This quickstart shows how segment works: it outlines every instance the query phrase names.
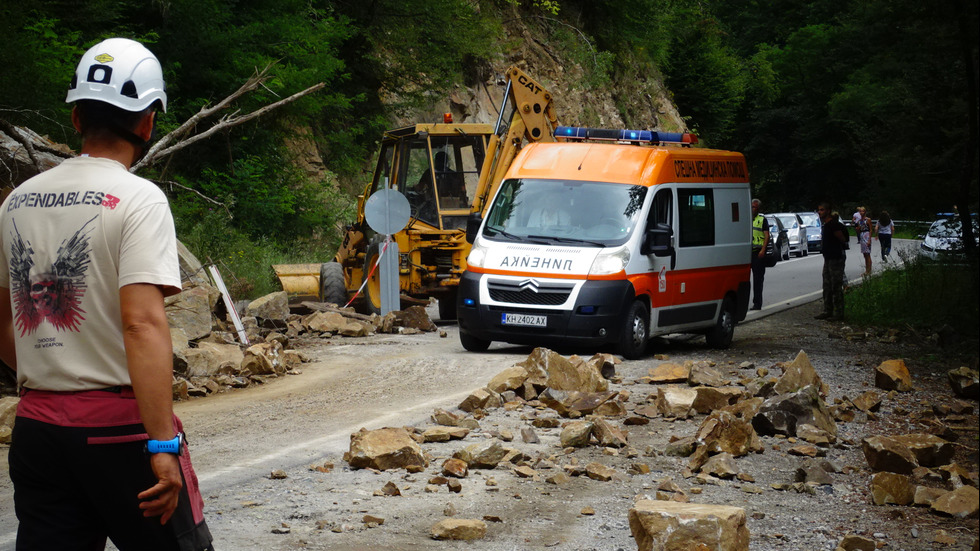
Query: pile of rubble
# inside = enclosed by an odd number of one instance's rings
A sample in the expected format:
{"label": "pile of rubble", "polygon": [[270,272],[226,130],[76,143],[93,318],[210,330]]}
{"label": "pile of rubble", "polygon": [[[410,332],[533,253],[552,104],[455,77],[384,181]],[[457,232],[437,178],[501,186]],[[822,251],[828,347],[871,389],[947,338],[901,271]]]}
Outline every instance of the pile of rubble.
{"label": "pile of rubble", "polygon": [[184,282],[182,292],[166,299],[166,311],[170,326],[174,360],[173,396],[177,401],[194,396],[204,396],[230,388],[242,388],[288,374],[296,374],[301,364],[308,360],[303,354],[291,348],[291,342],[301,337],[328,338],[333,336],[364,337],[377,333],[408,333],[438,330],[422,307],[415,306],[383,316],[359,314],[350,308],[340,308],[333,304],[305,302],[298,307],[291,307],[286,292],[275,292],[250,302],[236,315],[240,317],[240,326],[236,326],[218,289],[205,277],[202,265],[186,248],[179,244],[179,259]]}
{"label": "pile of rubble", "polygon": [[[560,486],[579,476],[600,482],[651,474],[644,457],[670,456],[687,458],[679,475],[698,485],[719,484],[726,479],[741,481],[746,493],[762,493],[753,476],[738,467],[739,457],[766,452],[763,437],[787,443],[770,447],[801,458],[795,481],[771,485],[774,490],[813,494],[841,469],[825,458],[828,447],[858,443],[838,443],[837,421],[873,414],[882,394],[870,391],[854,399],[841,398],[828,405],[827,388],[802,350],[793,361],[777,363],[778,376],[748,363],[738,366],[738,373],[754,370],[754,375],[735,376],[709,361],[659,364],[638,380],[624,382],[616,373],[617,358],[600,353],[586,360],[538,348],[524,361],[506,369],[460,403],[457,411],[436,410],[431,417],[435,426],[387,428],[354,433],[344,459],[352,469],[390,470],[404,469],[411,473],[426,473],[425,493],[461,492],[461,480],[480,470],[490,491],[503,474]],[[929,503],[937,514],[977,517],[977,474],[947,463],[951,455],[950,434],[867,438],[861,444],[875,473],[870,483],[874,503]],[[653,496],[638,495],[628,515],[629,527],[639,549],[690,548],[691,541],[704,545],[703,549],[748,550],[749,535],[744,509],[725,505],[690,503],[690,495],[701,494],[697,486],[686,491],[668,476],[657,485]],[[654,419],[683,420],[704,414],[693,437],[672,437],[663,449],[635,449],[630,440],[630,429],[648,424]],[[487,523],[495,519],[486,518],[447,518],[430,527],[435,539],[479,539],[487,535]],[[877,386],[884,391],[907,392],[913,388],[901,360],[882,363],[877,370]],[[484,430],[479,423],[497,409],[520,413],[523,426],[518,430]],[[839,550],[874,548],[875,541],[851,533],[839,541]],[[618,469],[600,460],[579,460],[578,449],[601,450],[602,457],[627,459]],[[526,446],[542,443],[541,431],[554,446],[553,453],[526,453],[516,442],[517,436]],[[640,401],[628,390],[610,390],[610,383],[626,386],[655,385],[656,389]],[[966,402],[950,409],[948,420],[972,414],[972,405]],[[376,495],[397,495],[403,490],[390,481]]]}

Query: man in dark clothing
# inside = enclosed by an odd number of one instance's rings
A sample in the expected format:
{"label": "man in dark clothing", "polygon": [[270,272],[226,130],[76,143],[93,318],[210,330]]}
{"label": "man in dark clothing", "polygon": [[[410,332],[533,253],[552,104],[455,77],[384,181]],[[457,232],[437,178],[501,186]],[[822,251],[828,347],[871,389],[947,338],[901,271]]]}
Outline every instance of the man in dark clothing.
{"label": "man in dark clothing", "polygon": [[761,203],[759,199],[752,199],[751,208],[753,217],[752,224],[752,248],[751,265],[753,292],[751,310],[761,310],[763,289],[766,266],[766,251],[771,238],[768,220],[759,211]]}
{"label": "man in dark clothing", "polygon": [[845,258],[844,245],[847,239],[843,225],[832,211],[828,203],[823,203],[817,208],[822,224],[822,254],[824,258],[824,263],[822,275],[823,283],[824,312],[814,317],[818,319],[843,320],[844,304],[843,293]]}

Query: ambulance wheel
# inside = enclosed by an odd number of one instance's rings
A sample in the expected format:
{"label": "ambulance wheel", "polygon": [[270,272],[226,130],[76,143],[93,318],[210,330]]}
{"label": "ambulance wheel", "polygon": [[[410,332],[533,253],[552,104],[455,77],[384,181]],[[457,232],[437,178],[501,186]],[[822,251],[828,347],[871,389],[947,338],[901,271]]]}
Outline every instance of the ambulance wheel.
{"label": "ambulance wheel", "polygon": [[336,262],[329,262],[321,265],[320,270],[320,281],[319,298],[321,302],[338,304],[342,308],[347,302],[347,294],[343,269],[340,263]]}
{"label": "ambulance wheel", "polygon": [[706,338],[708,346],[718,349],[725,349],[729,347],[733,339],[735,324],[735,320],[734,303],[730,297],[726,297],[723,301],[716,325],[706,333]]}
{"label": "ambulance wheel", "polygon": [[646,309],[642,302],[638,301],[634,301],[629,308],[622,331],[618,348],[621,355],[627,359],[639,359],[645,351],[649,334],[648,323],[648,317],[646,314]]}
{"label": "ambulance wheel", "polygon": [[465,350],[472,352],[485,352],[489,347],[492,341],[481,339],[479,338],[461,331],[459,334],[460,341]]}

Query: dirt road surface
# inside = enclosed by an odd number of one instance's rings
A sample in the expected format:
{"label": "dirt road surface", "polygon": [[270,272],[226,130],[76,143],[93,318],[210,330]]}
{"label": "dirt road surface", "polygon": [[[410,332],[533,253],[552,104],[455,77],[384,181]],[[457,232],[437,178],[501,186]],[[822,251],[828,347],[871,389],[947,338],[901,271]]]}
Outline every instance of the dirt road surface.
{"label": "dirt road surface", "polygon": [[[739,472],[750,476],[704,484],[682,477],[688,460],[661,454],[671,436],[692,436],[705,416],[671,422],[660,417],[643,426],[628,426],[631,450],[612,455],[598,446],[565,454],[558,443],[559,429],[535,429],[541,443],[523,443],[520,433],[532,417],[553,414],[528,407],[515,411],[493,410],[465,440],[422,445],[433,458],[425,472],[351,470],[342,459],[353,431],[391,426],[434,426],[429,417],[435,408],[451,409],[500,371],[526,358],[532,348],[495,344],[487,353],[464,353],[453,325],[441,325],[445,338],[436,333],[308,340],[292,343],[315,361],[303,365],[302,372],[259,386],[176,404],[176,411],[184,421],[206,504],[205,512],[219,550],[440,550],[473,549],[500,551],[532,549],[595,550],[637,549],[628,526],[627,512],[637,497],[653,497],[659,484],[669,477],[686,491],[691,502],[730,505],[746,508],[752,549],[833,549],[845,533],[860,533],[889,549],[933,549],[936,539],[950,538],[947,549],[970,549],[978,535],[977,521],[942,518],[922,508],[871,505],[869,489],[870,473],[860,447],[860,439],[875,434],[899,434],[920,431],[926,425],[915,413],[954,399],[945,381],[945,372],[971,360],[950,357],[918,339],[900,335],[897,343],[878,338],[841,339],[841,325],[813,320],[819,304],[813,302],[738,326],[729,351],[707,349],[703,337],[655,341],[644,359],[620,363],[612,389],[629,391],[629,410],[644,403],[657,387],[634,382],[667,357],[672,362],[710,360],[734,378],[753,376],[756,368],[770,368],[804,350],[830,389],[828,402],[873,388],[875,366],[886,359],[903,358],[913,372],[916,391],[887,398],[876,416],[838,425],[840,443],[826,450],[827,458],[846,472],[833,474],[833,484],[819,487],[814,495],[772,489],[772,484],[794,482],[794,472],[804,459],[786,453],[792,442],[764,436],[765,452],[736,459]],[[434,493],[426,492],[429,479],[439,474],[442,461],[464,446],[499,434],[509,430],[516,438],[506,444],[531,456],[539,479],[521,479],[508,468],[471,471],[457,494],[442,486]],[[429,529],[449,513],[456,518],[490,519],[485,539],[470,542],[432,540]],[[595,461],[617,469],[618,477],[606,483],[579,476],[559,486],[544,480],[573,460],[583,465]],[[12,548],[14,526],[9,478],[0,481],[0,549]],[[977,469],[977,431],[958,440],[956,460],[975,473]],[[389,481],[397,485],[402,495],[389,497],[375,495]],[[651,473],[633,476],[626,471],[633,462],[649,465]],[[380,526],[364,524],[365,514],[384,519]],[[328,473],[310,469],[326,462],[335,466]],[[284,471],[285,479],[270,476],[274,470]],[[743,362],[753,362],[754,369],[739,369]],[[975,409],[969,421],[977,426]]]}

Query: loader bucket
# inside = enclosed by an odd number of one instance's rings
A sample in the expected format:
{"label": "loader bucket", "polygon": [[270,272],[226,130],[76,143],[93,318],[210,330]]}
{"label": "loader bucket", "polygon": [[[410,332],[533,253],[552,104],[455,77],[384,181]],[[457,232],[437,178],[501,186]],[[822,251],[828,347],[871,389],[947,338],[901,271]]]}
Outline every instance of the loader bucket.
{"label": "loader bucket", "polygon": [[280,281],[283,289],[287,294],[290,303],[299,302],[306,300],[318,301],[320,288],[319,279],[321,264],[284,264],[280,265],[271,265]]}

